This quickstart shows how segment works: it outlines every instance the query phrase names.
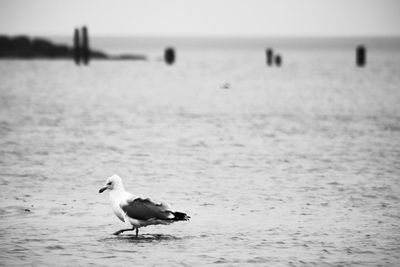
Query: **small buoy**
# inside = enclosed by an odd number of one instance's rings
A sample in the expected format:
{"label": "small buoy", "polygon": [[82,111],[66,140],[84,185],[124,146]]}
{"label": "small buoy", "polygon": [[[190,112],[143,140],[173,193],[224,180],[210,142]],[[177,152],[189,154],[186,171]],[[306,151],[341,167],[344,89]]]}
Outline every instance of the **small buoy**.
{"label": "small buoy", "polygon": [[226,82],[224,83],[219,87],[222,89],[230,89],[230,83]]}

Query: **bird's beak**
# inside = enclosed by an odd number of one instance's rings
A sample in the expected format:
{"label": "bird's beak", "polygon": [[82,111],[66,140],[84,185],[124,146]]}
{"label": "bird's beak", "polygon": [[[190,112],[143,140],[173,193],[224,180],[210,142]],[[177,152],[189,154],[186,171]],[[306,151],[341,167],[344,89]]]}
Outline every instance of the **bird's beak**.
{"label": "bird's beak", "polygon": [[102,187],[99,191],[99,193],[101,193],[107,189],[109,187],[106,186]]}

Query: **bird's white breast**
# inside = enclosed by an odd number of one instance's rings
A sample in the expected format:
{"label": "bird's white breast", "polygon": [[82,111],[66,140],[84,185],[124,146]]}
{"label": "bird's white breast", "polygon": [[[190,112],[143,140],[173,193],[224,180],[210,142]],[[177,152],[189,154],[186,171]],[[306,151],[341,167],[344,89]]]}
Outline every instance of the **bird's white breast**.
{"label": "bird's white breast", "polygon": [[132,197],[133,196],[129,193],[125,191],[111,191],[110,194],[110,199],[112,207],[113,210],[115,214],[120,220],[124,222],[125,220],[124,221],[125,216],[123,210],[122,210],[120,205],[121,203],[125,203],[127,200],[128,199]]}

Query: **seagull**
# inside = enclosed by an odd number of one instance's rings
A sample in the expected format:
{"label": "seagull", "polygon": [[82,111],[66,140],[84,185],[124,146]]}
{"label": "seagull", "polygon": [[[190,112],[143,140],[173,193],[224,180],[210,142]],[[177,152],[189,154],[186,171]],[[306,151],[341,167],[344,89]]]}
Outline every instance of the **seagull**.
{"label": "seagull", "polygon": [[115,174],[107,179],[105,185],[98,191],[101,193],[108,189],[112,208],[116,216],[122,221],[133,226],[132,228],[126,229],[122,229],[114,233],[114,235],[118,235],[126,231],[131,231],[136,230],[136,237],[138,236],[139,228],[150,225],[164,224],[165,225],[170,224],[176,221],[186,221],[190,219],[188,215],[182,212],[171,211],[167,205],[163,203],[158,204],[147,198],[145,199],[137,197],[125,190],[121,178]]}

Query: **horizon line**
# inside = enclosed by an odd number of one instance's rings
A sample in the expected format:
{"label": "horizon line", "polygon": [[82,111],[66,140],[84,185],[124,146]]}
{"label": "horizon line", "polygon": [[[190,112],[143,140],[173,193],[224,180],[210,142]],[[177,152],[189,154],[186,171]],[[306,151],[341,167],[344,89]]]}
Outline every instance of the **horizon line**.
{"label": "horizon line", "polygon": [[[135,38],[152,39],[167,38],[190,39],[317,39],[363,39],[400,39],[400,35],[295,35],[297,34],[289,35],[239,35],[218,35],[214,34],[210,35],[200,34],[136,34],[129,35],[103,34],[90,34],[90,30],[89,33],[92,38]],[[0,32],[0,36],[7,36],[14,37],[18,36],[37,37],[63,38],[68,37],[73,35],[73,31],[71,31],[71,34],[40,34],[12,33],[14,34]]]}

